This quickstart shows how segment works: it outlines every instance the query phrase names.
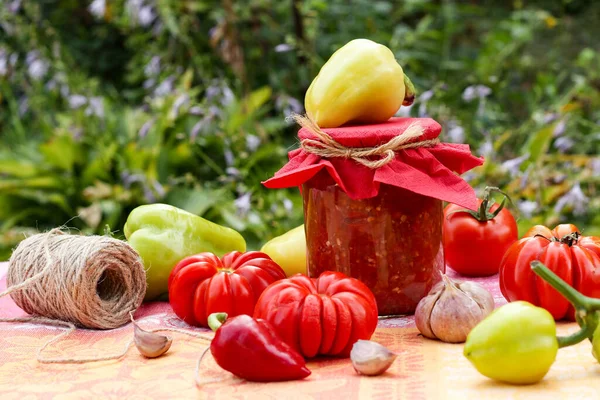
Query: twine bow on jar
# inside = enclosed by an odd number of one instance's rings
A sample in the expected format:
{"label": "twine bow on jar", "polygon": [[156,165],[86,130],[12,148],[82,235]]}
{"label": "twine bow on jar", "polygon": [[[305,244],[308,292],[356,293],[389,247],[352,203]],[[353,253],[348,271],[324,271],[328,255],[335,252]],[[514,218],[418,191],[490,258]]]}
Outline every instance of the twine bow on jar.
{"label": "twine bow on jar", "polygon": [[[357,148],[344,146],[332,138],[329,134],[324,131],[313,121],[309,117],[296,114],[290,116],[294,121],[314,135],[318,139],[303,138],[300,144],[303,150],[307,152],[321,157],[328,158],[339,157],[353,160],[371,169],[377,169],[391,162],[395,157],[395,152],[400,150],[427,147],[433,147],[441,142],[438,138],[422,140],[414,140],[424,135],[423,127],[418,123],[413,123],[400,135],[394,137],[387,142],[375,147],[363,147]],[[373,159],[378,156],[381,158]]]}

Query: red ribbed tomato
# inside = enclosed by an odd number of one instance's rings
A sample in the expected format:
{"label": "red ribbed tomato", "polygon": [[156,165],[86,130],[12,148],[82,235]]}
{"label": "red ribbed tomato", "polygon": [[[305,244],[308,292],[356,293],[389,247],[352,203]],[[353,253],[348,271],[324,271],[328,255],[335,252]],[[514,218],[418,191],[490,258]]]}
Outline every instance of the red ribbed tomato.
{"label": "red ribbed tomato", "polygon": [[235,251],[227,254],[221,259],[212,253],[207,252],[188,257],[182,260],[175,266],[170,275],[168,284],[169,292],[169,301],[176,315],[191,325],[207,327],[207,318],[211,313],[224,312],[230,317],[242,314],[253,315],[255,303],[266,287],[278,280],[287,277],[280,266],[264,253],[256,251],[242,253]]}
{"label": "red ribbed tomato", "polygon": [[574,312],[568,301],[547,283],[537,276],[531,269],[530,263],[535,260],[539,260],[561,278],[583,294],[591,297],[600,298],[600,238],[582,236],[576,226],[571,224],[562,224],[551,230],[544,226],[539,225],[530,229],[522,239],[512,245],[507,251],[501,263],[499,276],[500,288],[505,298],[510,301],[523,300],[546,309],[558,320],[567,317],[574,320]]}
{"label": "red ribbed tomato", "polygon": [[337,272],[325,271],[316,279],[312,279],[300,274],[274,283],[263,292],[256,305],[253,317],[264,319],[271,323],[279,336],[287,343],[306,357],[313,357],[317,355],[348,356],[354,343],[360,339],[369,340],[377,326],[378,312],[375,297],[368,287],[358,280]]}

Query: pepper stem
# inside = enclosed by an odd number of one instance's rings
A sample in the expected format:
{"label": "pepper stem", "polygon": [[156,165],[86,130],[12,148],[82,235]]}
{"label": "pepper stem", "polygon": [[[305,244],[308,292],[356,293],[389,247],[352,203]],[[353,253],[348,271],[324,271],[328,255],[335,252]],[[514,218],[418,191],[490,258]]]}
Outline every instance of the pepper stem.
{"label": "pepper stem", "polygon": [[226,312],[222,312],[220,313],[214,313],[210,314],[207,320],[208,324],[211,329],[211,330],[215,331],[221,327],[221,326],[226,320],[228,316]]}
{"label": "pepper stem", "polygon": [[533,271],[556,290],[572,304],[578,314],[577,321],[581,328],[579,331],[571,335],[563,337],[556,337],[560,348],[576,344],[592,336],[598,323],[598,314],[600,311],[600,299],[597,299],[585,296],[573,288],[553,272],[540,262],[536,260],[531,262],[531,267]]}
{"label": "pepper stem", "polygon": [[402,105],[404,106],[408,106],[412,105],[415,99],[416,95],[416,91],[414,86],[411,80],[410,80],[406,74],[404,74],[405,94],[405,96]]}
{"label": "pepper stem", "polygon": [[594,332],[594,328],[590,325],[584,324],[580,330],[568,336],[557,336],[558,344],[560,349],[561,348],[573,345],[579,343],[584,340],[590,337]]}
{"label": "pepper stem", "polygon": [[577,309],[583,309],[587,310],[591,307],[588,306],[588,298],[573,288],[539,261],[535,260],[530,264],[533,271],[556,290],[572,304]]}

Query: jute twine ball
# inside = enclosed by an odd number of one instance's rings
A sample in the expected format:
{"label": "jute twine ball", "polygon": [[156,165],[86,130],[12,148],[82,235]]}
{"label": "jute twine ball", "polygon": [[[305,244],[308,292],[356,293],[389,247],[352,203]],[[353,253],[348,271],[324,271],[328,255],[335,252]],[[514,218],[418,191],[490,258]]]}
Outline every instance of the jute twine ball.
{"label": "jute twine ball", "polygon": [[146,274],[140,257],[134,249],[123,241],[103,236],[83,236],[66,234],[57,228],[49,232],[34,235],[22,241],[10,257],[7,279],[8,290],[15,303],[29,314],[70,322],[81,327],[100,329],[112,329],[130,322],[129,312],[137,309],[142,302],[146,289]]}

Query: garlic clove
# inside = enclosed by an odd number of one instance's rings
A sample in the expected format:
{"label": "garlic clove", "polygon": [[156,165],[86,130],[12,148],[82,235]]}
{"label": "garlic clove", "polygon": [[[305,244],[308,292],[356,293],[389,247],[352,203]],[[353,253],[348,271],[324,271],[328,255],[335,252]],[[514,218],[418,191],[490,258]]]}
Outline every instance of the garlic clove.
{"label": "garlic clove", "polygon": [[438,285],[434,286],[431,292],[418,303],[415,312],[415,323],[419,331],[426,337],[433,339],[437,338],[431,328],[431,314],[435,305],[442,293],[443,289],[443,284],[439,288]]}
{"label": "garlic clove", "polygon": [[379,375],[383,373],[390,367],[398,355],[376,342],[368,340],[358,340],[353,346],[350,355],[353,367],[360,374],[370,376]]}
{"label": "garlic clove", "polygon": [[458,283],[459,289],[464,292],[469,293],[470,297],[479,304],[480,308],[485,312],[489,313],[495,309],[495,303],[493,297],[485,288],[478,284],[470,281],[466,281]]}
{"label": "garlic clove", "polygon": [[155,358],[160,356],[168,351],[172,343],[172,339],[171,337],[144,330],[134,321],[132,313],[130,313],[131,318],[134,328],[134,342],[139,352],[144,356],[148,358]]}

